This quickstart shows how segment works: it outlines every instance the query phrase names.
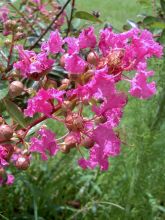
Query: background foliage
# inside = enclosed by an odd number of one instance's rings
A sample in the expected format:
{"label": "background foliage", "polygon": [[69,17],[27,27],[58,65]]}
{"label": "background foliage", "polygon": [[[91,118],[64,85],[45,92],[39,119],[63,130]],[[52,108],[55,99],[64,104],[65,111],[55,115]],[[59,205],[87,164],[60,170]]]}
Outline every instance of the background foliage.
{"label": "background foliage", "polygon": [[[74,152],[68,156],[60,155],[46,162],[39,162],[39,157],[34,161],[29,170],[18,174],[14,186],[0,188],[0,219],[22,220],[27,219],[44,220],[63,219],[82,219],[87,220],[91,219],[134,220],[165,220],[165,174],[164,170],[165,164],[165,141],[164,137],[165,129],[165,78],[164,74],[165,68],[165,60],[157,61],[153,59],[149,66],[156,70],[155,79],[157,83],[158,91],[156,96],[148,101],[140,101],[129,97],[129,103],[126,108],[124,113],[125,115],[119,129],[122,134],[123,145],[121,155],[111,160],[111,166],[108,172],[101,172],[98,170],[89,171],[91,170],[84,171],[76,165],[76,159],[79,155],[75,156]],[[102,1],[94,0],[77,0],[77,8],[89,12],[93,10],[99,10],[101,14],[101,20],[111,24],[118,30],[122,30],[122,26],[126,23],[127,19],[137,21],[142,18],[136,15],[144,12],[152,16],[153,10],[151,1],[107,0]],[[47,125],[58,133],[62,132],[63,128],[48,121]],[[102,27],[105,24],[96,24],[96,28]],[[90,22],[84,22],[79,25],[83,26]],[[159,0],[155,2],[159,5]]]}

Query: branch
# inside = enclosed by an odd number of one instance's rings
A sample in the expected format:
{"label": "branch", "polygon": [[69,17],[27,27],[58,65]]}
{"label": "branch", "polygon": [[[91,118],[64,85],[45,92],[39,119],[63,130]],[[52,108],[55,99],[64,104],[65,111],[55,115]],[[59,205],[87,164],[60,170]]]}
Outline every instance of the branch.
{"label": "branch", "polygon": [[67,36],[68,36],[70,32],[71,28],[72,18],[73,20],[73,14],[75,6],[75,0],[72,0],[72,6],[70,19],[68,23],[68,28],[66,37]]}
{"label": "branch", "polygon": [[65,9],[70,2],[72,0],[68,0],[64,5],[60,11],[56,16],[45,30],[40,36],[36,42],[30,47],[30,50],[34,48],[41,40],[49,30],[57,19],[58,19]]}
{"label": "branch", "polygon": [[[36,125],[45,120],[49,117],[45,116],[42,116],[42,117],[37,119],[30,124],[25,130],[25,132],[22,139],[24,139],[26,136],[29,130]],[[54,109],[52,113],[50,114],[53,114],[58,111],[61,107],[61,106],[59,103]]]}
{"label": "branch", "polygon": [[11,2],[9,3],[8,3],[21,17],[25,19],[25,20],[30,26],[30,27],[37,36],[37,33],[35,29],[33,28],[33,24],[31,24],[27,18],[26,18],[22,12],[20,12]]}

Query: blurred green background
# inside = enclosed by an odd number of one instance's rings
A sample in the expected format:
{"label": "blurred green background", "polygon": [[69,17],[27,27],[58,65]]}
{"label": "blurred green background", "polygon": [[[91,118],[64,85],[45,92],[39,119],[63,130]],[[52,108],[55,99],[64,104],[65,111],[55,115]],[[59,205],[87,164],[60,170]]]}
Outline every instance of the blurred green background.
{"label": "blurred green background", "polygon": [[[110,169],[106,172],[100,172],[99,169],[82,171],[77,165],[77,159],[81,156],[76,152],[66,155],[60,155],[46,162],[42,162],[37,157],[28,171],[16,174],[16,181],[13,186],[0,188],[0,219],[11,220],[29,220],[33,219],[38,220],[66,220],[70,219],[77,220],[81,219],[86,220],[111,220],[165,220],[165,141],[164,135],[165,133],[165,80],[164,72],[165,68],[165,61],[152,59],[150,63],[150,68],[156,70],[155,78],[158,90],[157,95],[150,100],[144,101],[129,97],[129,103],[125,109],[123,118],[119,129],[121,133],[121,138],[126,143],[122,147],[121,155],[112,159]],[[127,19],[138,21],[137,14],[144,13],[152,14],[152,7],[150,3],[147,7],[138,3],[136,0],[77,0],[76,7],[79,10],[84,10],[90,12],[94,10],[101,13],[100,19],[113,25],[115,29],[121,30]],[[49,126],[58,133],[62,132],[63,128],[49,122]],[[103,24],[95,26],[96,28],[103,27]]]}

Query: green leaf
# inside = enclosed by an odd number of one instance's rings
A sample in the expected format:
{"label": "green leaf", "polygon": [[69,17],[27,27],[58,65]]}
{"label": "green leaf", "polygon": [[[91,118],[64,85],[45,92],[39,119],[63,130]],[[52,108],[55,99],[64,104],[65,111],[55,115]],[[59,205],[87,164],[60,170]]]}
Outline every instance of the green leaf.
{"label": "green leaf", "polygon": [[155,22],[152,24],[151,25],[150,27],[152,28],[159,29],[164,29],[165,27],[165,23],[161,22]]}
{"label": "green leaf", "polygon": [[75,18],[77,18],[90,21],[95,22],[102,23],[102,21],[93,15],[87,12],[83,11],[77,11],[74,15]]}
{"label": "green leaf", "polygon": [[47,119],[45,119],[45,120],[37,124],[31,128],[28,132],[26,137],[28,137],[32,135],[38,130],[42,127],[41,126],[46,124]]}
{"label": "green leaf", "polygon": [[161,7],[164,13],[165,13],[165,0],[160,0]]}
{"label": "green leaf", "polygon": [[9,88],[8,90],[8,82],[6,81],[0,81],[0,100],[1,100],[7,96],[8,92]]}
{"label": "green leaf", "polygon": [[26,128],[27,124],[23,114],[19,109],[17,105],[13,102],[7,99],[4,99],[3,101],[5,106],[8,113],[12,118],[14,121],[18,123],[21,127]]}
{"label": "green leaf", "polygon": [[63,135],[67,133],[67,131],[63,123],[57,121],[52,119],[48,119],[46,122],[47,127],[55,133],[56,133],[57,136]]}
{"label": "green leaf", "polygon": [[165,30],[164,28],[161,34],[161,35],[158,40],[160,43],[165,45]]}
{"label": "green leaf", "polygon": [[160,22],[160,19],[157,18],[152,16],[148,16],[144,18],[143,21],[144,25],[150,25],[156,22]]}

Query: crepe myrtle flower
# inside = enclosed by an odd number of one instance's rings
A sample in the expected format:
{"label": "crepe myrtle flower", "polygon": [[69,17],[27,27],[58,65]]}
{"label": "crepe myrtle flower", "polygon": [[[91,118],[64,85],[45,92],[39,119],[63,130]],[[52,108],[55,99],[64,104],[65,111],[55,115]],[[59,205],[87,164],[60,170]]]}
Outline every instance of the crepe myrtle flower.
{"label": "crepe myrtle flower", "polygon": [[46,90],[44,89],[40,89],[36,95],[32,98],[28,100],[28,104],[26,109],[24,111],[25,115],[31,117],[36,113],[42,113],[48,117],[51,117],[51,114],[55,106],[54,107],[53,102],[55,99],[58,103],[62,103],[64,93],[66,92],[62,91],[59,91],[53,88],[51,89]]}
{"label": "crepe myrtle flower", "polygon": [[58,30],[54,31],[53,30],[50,34],[50,36],[48,40],[48,41],[42,43],[41,47],[41,51],[48,52],[46,53],[56,54],[61,52],[62,54],[64,51],[64,49],[62,47],[64,43],[64,42]]}
{"label": "crepe myrtle flower", "polygon": [[34,137],[31,138],[30,143],[30,149],[29,147],[30,152],[37,152],[41,154],[42,161],[43,160],[47,160],[48,158],[48,153],[51,156],[53,156],[58,152],[59,148],[56,141],[55,136],[55,134],[51,131],[43,127],[38,132],[38,138]]}
{"label": "crepe myrtle flower", "polygon": [[43,76],[45,75],[51,70],[54,63],[54,60],[48,58],[46,53],[42,52],[38,54],[37,55],[34,51],[24,50],[22,46],[21,45],[16,47],[17,51],[18,50],[20,60],[14,63],[14,67],[15,69],[20,71],[21,75],[27,78],[31,78],[37,80],[38,80]]}

